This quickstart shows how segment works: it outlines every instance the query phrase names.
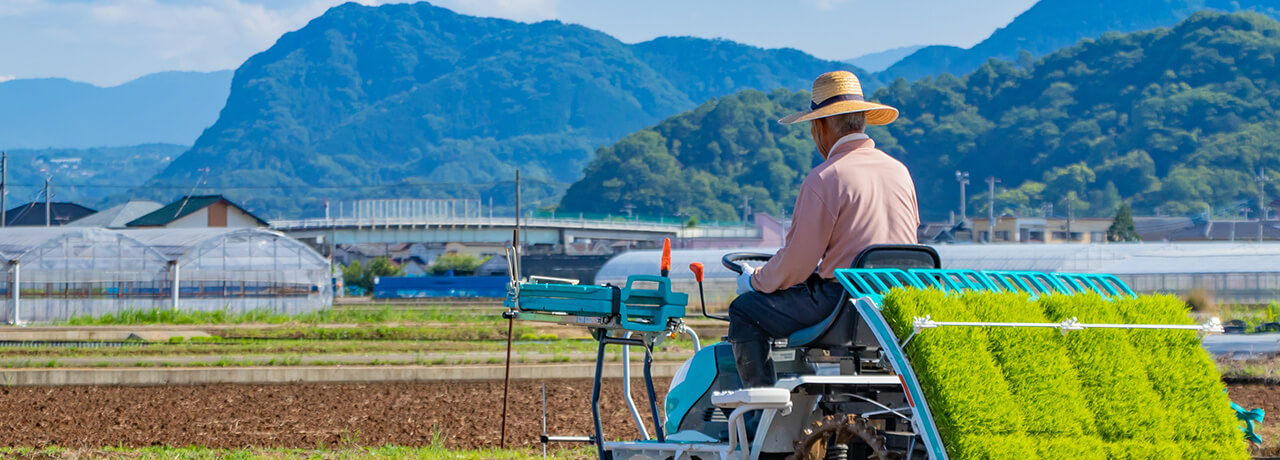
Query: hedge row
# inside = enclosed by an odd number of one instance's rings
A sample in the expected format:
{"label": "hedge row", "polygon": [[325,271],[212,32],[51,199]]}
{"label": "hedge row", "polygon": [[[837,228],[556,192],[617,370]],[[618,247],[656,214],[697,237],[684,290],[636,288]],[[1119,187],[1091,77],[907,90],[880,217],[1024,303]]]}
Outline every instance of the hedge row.
{"label": "hedge row", "polygon": [[[1248,459],[1245,448],[1215,367],[1192,331],[1105,329],[1091,329],[1063,334],[1053,328],[943,327],[924,330],[913,338],[905,350],[918,377],[950,456],[957,459],[1016,458],[1176,459],[1181,458]],[[1096,295],[1049,296],[1033,301],[1020,294],[984,292],[949,295],[937,290],[895,290],[884,298],[882,312],[899,339],[912,334],[912,319],[928,315],[938,321],[1055,322],[1074,317],[1085,323],[1190,324],[1182,303],[1171,297],[1143,297],[1112,301]]]}

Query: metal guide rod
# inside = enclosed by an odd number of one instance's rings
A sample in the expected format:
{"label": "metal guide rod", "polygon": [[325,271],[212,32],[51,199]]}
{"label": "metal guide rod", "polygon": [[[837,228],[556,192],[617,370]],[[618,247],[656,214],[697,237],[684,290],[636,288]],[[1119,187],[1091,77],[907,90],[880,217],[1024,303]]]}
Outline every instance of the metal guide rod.
{"label": "metal guide rod", "polygon": [[[503,398],[501,422],[500,435],[500,447],[505,448],[505,433],[507,414],[507,410],[509,395],[509,390],[511,363],[511,356],[513,340],[513,335],[514,315],[506,315],[508,320],[508,328],[503,391]],[[513,241],[518,241],[519,235],[518,227],[513,230]],[[519,251],[517,246],[514,252],[518,258]],[[514,278],[517,280],[514,284],[518,286],[519,278]]]}
{"label": "metal guide rod", "polygon": [[[630,362],[629,345],[622,345],[622,388],[626,404],[634,420],[640,431],[642,440],[649,440],[650,436],[647,428],[638,410],[631,392]],[[632,332],[629,331],[625,333],[624,338],[631,338]]]}
{"label": "metal guide rod", "polygon": [[542,438],[540,439],[542,446],[542,456],[544,460],[547,458],[547,442],[546,413],[546,385],[544,381],[541,386],[542,394]]}
{"label": "metal guide rod", "polygon": [[1057,323],[1011,322],[960,322],[938,321],[933,320],[929,314],[923,317],[914,317],[912,323],[913,331],[901,345],[905,347],[915,335],[922,330],[948,326],[987,327],[1032,327],[1055,328],[1064,333],[1087,329],[1141,329],[1192,330],[1202,334],[1223,333],[1223,326],[1219,319],[1214,316],[1204,323],[1196,325],[1150,324],[1118,324],[1096,323],[1082,323],[1075,317],[1069,318]]}

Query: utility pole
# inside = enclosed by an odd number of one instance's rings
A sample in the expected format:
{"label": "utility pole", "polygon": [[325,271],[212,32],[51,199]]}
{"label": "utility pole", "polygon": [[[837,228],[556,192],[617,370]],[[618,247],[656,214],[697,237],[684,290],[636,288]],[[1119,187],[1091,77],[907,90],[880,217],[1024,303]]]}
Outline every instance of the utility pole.
{"label": "utility pole", "polygon": [[5,187],[7,176],[7,152],[0,152],[0,228],[6,227],[7,223],[6,208],[7,210],[6,198],[7,192]]}
{"label": "utility pole", "polygon": [[45,212],[45,226],[50,228],[51,224],[51,176],[46,176],[44,183]]}
{"label": "utility pole", "polygon": [[627,214],[628,218],[629,219],[633,217],[633,212],[636,206],[633,204],[629,203],[625,205],[624,205],[622,210]]}
{"label": "utility pole", "polygon": [[966,185],[969,184],[969,172],[957,170],[955,173],[956,179],[959,183],[960,189],[960,222],[963,223],[967,220],[967,215],[966,210],[967,206],[966,193]]}
{"label": "utility pole", "polygon": [[989,243],[994,242],[995,220],[995,184],[1000,182],[1000,179],[993,177],[988,177],[986,181],[989,187],[988,220],[987,242]]}
{"label": "utility pole", "polygon": [[749,203],[749,196],[743,195],[743,203],[741,206],[743,213],[742,221],[744,226],[748,226],[748,217],[750,213],[751,209]]}
{"label": "utility pole", "polygon": [[1072,223],[1074,216],[1074,197],[1068,194],[1068,200],[1067,205],[1068,207],[1066,225],[1066,232],[1067,242],[1069,243],[1073,241],[1072,232]]}
{"label": "utility pole", "polygon": [[1258,242],[1262,242],[1264,238],[1265,223],[1267,215],[1267,206],[1265,200],[1265,185],[1269,180],[1265,173],[1265,169],[1259,168],[1256,178],[1258,182],[1258,207],[1259,227]]}
{"label": "utility pole", "polygon": [[521,241],[523,238],[523,232],[519,232],[521,220],[521,194],[520,171],[518,168],[515,173],[515,202],[516,212],[515,227],[518,232],[517,240],[512,243],[515,245],[515,250],[517,261],[517,267],[520,259],[520,254],[523,254]]}

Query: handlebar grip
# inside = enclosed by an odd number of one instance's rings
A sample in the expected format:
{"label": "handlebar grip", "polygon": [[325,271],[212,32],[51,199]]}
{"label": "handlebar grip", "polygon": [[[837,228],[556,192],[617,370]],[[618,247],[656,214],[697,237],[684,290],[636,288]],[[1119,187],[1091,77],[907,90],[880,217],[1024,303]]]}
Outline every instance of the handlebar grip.
{"label": "handlebar grip", "polygon": [[700,283],[703,282],[704,276],[704,265],[699,262],[694,262],[689,265],[690,270],[693,272],[696,281]]}

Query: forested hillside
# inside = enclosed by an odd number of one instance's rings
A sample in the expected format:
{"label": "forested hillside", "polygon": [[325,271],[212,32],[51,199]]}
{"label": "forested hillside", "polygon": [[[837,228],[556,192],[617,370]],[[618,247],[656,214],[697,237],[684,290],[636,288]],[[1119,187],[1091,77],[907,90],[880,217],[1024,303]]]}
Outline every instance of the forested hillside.
{"label": "forested hillside", "polygon": [[513,170],[522,167],[527,204],[554,201],[563,188],[578,178],[594,149],[706,100],[750,88],[807,88],[816,74],[850,65],[821,60],[795,50],[766,50],[720,40],[670,37],[630,46],[593,29],[551,21],[530,24],[461,15],[423,3],[369,7],[349,3],[334,8],[247,61],[236,72],[228,102],[217,122],[183,155],[141,190],[193,183],[202,168],[211,168],[207,183],[266,216],[319,214],[322,199],[395,196],[492,198],[500,206],[510,201]]}
{"label": "forested hillside", "polygon": [[1082,39],[1092,39],[1109,32],[1124,33],[1171,26],[1199,11],[1206,9],[1228,12],[1251,10],[1280,20],[1280,6],[1273,0],[1136,0],[1112,1],[1041,0],[1004,27],[999,29],[988,38],[968,49],[951,46],[932,46],[923,48],[895,63],[877,77],[888,82],[900,77],[911,80],[948,73],[955,75],[969,74],[990,59],[1016,60],[1023,50],[1033,59],[1075,44]]}
{"label": "forested hillside", "polygon": [[[908,83],[902,79],[876,92],[872,99],[898,107],[903,115],[894,124],[869,130],[882,149],[906,162],[915,177],[925,219],[940,219],[956,207],[956,169],[972,173],[970,214],[985,209],[978,184],[989,175],[1003,180],[997,209],[1024,214],[1038,214],[1045,204],[1055,204],[1060,214],[1069,201],[1080,215],[1110,216],[1121,201],[1129,201],[1139,213],[1189,214],[1212,207],[1228,210],[1257,197],[1255,175],[1259,167],[1280,178],[1280,63],[1280,24],[1258,14],[1197,13],[1175,27],[1088,40],[1025,65],[993,60],[962,79],[948,75]],[[768,95],[749,91],[703,104],[698,109],[668,119],[601,150],[560,206],[565,211],[609,212],[630,203],[640,212],[657,215],[689,214],[701,218],[732,219],[746,195],[756,210],[789,212],[799,180],[818,158],[804,126],[785,128],[774,123],[779,116],[807,105],[807,93],[776,91]],[[1280,179],[1268,183],[1268,196],[1276,197]]]}
{"label": "forested hillside", "polygon": [[[42,190],[45,177],[52,178],[53,200],[73,202],[97,209],[117,203],[110,198],[143,178],[154,175],[189,147],[184,145],[166,144],[144,144],[132,146],[79,149],[19,149],[7,150],[7,206],[11,208],[35,200],[43,200]],[[156,191],[156,198],[165,202],[190,191],[191,183],[184,187]]]}

